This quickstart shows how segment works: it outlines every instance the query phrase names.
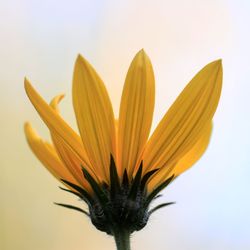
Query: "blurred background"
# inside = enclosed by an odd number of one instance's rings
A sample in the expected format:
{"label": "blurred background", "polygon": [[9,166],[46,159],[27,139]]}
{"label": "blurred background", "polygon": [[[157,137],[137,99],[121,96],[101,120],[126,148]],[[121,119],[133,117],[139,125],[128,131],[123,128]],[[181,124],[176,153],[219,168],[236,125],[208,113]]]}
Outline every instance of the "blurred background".
{"label": "blurred background", "polygon": [[94,249],[110,250],[116,248],[112,238],[96,230],[82,214],[52,205],[54,201],[79,204],[74,198],[58,189],[59,184],[45,169],[30,151],[24,138],[23,127],[24,121],[29,120],[44,138],[49,138],[49,133],[26,96],[23,87],[23,80],[26,75],[44,98],[48,101],[58,93],[65,93],[66,97],[61,106],[62,115],[72,126],[76,128],[71,101],[71,85],[74,62],[78,53],[84,55],[94,66],[105,82],[117,114],[123,84],[128,67],[137,50],[144,48],[151,59],[154,67],[156,79],[156,102],[153,129],[189,80],[204,66],[215,59],[223,58],[224,82],[221,100],[214,119],[214,128],[211,143],[205,155],[191,170],[186,172],[164,191],[163,201],[177,201],[176,205],[168,207],[154,214],[145,229],[132,236],[132,249],[185,250],[250,250],[249,226],[250,222],[249,210],[250,172],[249,155],[250,141],[249,92],[250,68],[249,64],[250,52],[250,37],[249,32],[250,14],[250,2],[246,0],[237,1],[229,0],[175,0],[153,1],[141,0],[73,1],[0,0],[0,112],[1,116],[0,143],[0,199],[0,250],[71,250]]}

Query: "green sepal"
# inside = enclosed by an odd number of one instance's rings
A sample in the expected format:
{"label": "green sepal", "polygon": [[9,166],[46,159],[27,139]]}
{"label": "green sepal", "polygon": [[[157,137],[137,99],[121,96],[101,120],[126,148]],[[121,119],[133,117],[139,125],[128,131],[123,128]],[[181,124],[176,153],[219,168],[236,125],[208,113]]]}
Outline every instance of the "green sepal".
{"label": "green sepal", "polygon": [[90,194],[85,190],[77,185],[70,182],[66,180],[62,179],[61,180],[61,181],[68,185],[79,192],[82,196],[82,199],[89,204],[93,204],[94,202],[94,201]]}
{"label": "green sepal", "polygon": [[170,184],[171,180],[172,181],[174,177],[174,175],[173,175],[170,177],[165,181],[157,187],[147,196],[145,204],[146,208],[148,206],[157,194]]}
{"label": "green sepal", "polygon": [[119,193],[121,188],[119,178],[117,171],[116,165],[113,157],[111,153],[110,160],[110,195],[112,199],[116,196],[117,193]]}
{"label": "green sepal", "polygon": [[134,200],[136,197],[138,193],[139,188],[141,183],[141,179],[143,166],[143,161],[141,161],[139,168],[132,183],[131,188],[129,193],[128,198]]}
{"label": "green sepal", "polygon": [[85,200],[85,196],[84,198],[83,195],[77,192],[67,189],[64,188],[59,186],[60,189],[67,192],[71,193],[77,196],[81,199]]}
{"label": "green sepal", "polygon": [[127,171],[125,168],[122,181],[122,187],[126,189],[130,188],[129,187],[129,180]]}
{"label": "green sepal", "polygon": [[169,203],[164,203],[160,204],[152,209],[148,212],[149,214],[149,216],[153,213],[159,209],[170,205],[175,204],[175,202],[167,202]]}
{"label": "green sepal", "polygon": [[140,184],[141,191],[145,191],[144,190],[149,179],[153,174],[159,170],[160,169],[156,169],[152,170],[146,173],[143,177],[141,181],[141,186]]}
{"label": "green sepal", "polygon": [[80,212],[84,214],[89,217],[90,217],[90,214],[84,210],[78,207],[67,204],[59,203],[54,202],[54,204],[60,206],[70,209]]}
{"label": "green sepal", "polygon": [[155,200],[163,196],[162,194],[159,194],[157,195],[152,199]]}
{"label": "green sepal", "polygon": [[105,206],[108,201],[108,197],[107,196],[100,186],[99,185],[95,180],[83,166],[82,168],[83,174],[85,178],[88,182],[92,188],[97,198],[100,202],[101,204]]}

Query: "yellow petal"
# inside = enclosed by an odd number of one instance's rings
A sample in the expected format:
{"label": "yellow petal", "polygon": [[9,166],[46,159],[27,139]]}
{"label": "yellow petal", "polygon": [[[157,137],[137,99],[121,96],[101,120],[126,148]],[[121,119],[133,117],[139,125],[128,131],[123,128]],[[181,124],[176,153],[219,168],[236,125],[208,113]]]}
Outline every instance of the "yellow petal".
{"label": "yellow petal", "polygon": [[24,127],[26,138],[31,149],[36,156],[42,163],[52,174],[52,175],[58,179],[58,180],[63,179],[67,180],[75,184],[77,184],[76,180],[75,180],[71,174],[63,164],[59,158],[53,146],[47,142],[43,141],[34,130],[29,123],[25,123]]}
{"label": "yellow petal", "polygon": [[117,119],[115,119],[115,127],[116,139],[117,139],[118,130],[119,120]]}
{"label": "yellow petal", "polygon": [[50,130],[50,131],[54,133],[63,140],[65,144],[66,144],[78,155],[82,162],[82,165],[86,167],[91,168],[91,166],[87,157],[86,152],[85,152],[80,138],[68,124],[48,105],[36,91],[32,86],[26,78],[25,81],[25,88],[27,95],[39,114]]}
{"label": "yellow petal", "polygon": [[60,102],[65,96],[64,94],[61,94],[56,96],[51,100],[50,104],[50,108],[51,106],[53,110],[58,114],[60,114],[59,107],[58,105]]}
{"label": "yellow petal", "polygon": [[222,85],[222,67],[221,60],[219,60],[211,63],[204,67],[190,82],[185,88],[165,115],[157,127],[150,139],[145,151],[144,158],[144,162],[145,170],[160,168],[167,165],[172,165],[173,162],[178,162],[195,144],[203,131],[206,124],[211,121],[218,104]]}
{"label": "yellow petal", "polygon": [[153,69],[150,60],[143,49],[136,54],[136,55],[131,64],[127,74],[123,90],[120,108],[118,136],[118,158],[122,171],[126,168],[130,177],[138,164],[138,163],[148,138],[151,126],[154,107],[155,89]]}
{"label": "yellow petal", "polygon": [[212,123],[209,123],[205,128],[205,130],[199,139],[191,149],[182,157],[174,168],[173,171],[173,173],[176,177],[177,176],[181,174],[192,166],[199,160],[206,150],[209,144],[212,131]]}
{"label": "yellow petal", "polygon": [[[116,154],[116,159],[118,159],[117,155],[118,156],[117,150],[118,150],[117,144],[118,146],[118,132],[119,120],[115,118],[115,138],[116,136],[115,141],[116,139],[115,143],[116,147],[116,151],[115,156]],[[120,172],[121,174],[120,170],[119,165],[116,163],[117,170],[120,177]]]}
{"label": "yellow petal", "polygon": [[205,128],[197,142],[194,145],[177,163],[175,163],[170,167],[167,165],[166,167],[162,167],[154,176],[150,181],[148,187],[148,191],[152,190],[155,186],[157,186],[168,178],[173,175],[177,176],[181,174],[192,166],[199,160],[206,150],[208,146],[210,139],[212,131],[212,122],[209,122],[205,127]]}
{"label": "yellow petal", "polygon": [[116,144],[115,133],[114,116],[112,106],[106,89],[101,79],[92,67],[83,57],[79,55],[76,61],[75,65],[73,81],[73,103],[78,126],[83,143],[92,166],[93,166],[100,176],[108,182],[109,176],[110,154],[116,157],[115,142]]}
{"label": "yellow petal", "polygon": [[[84,188],[85,190],[89,191],[91,190],[89,185],[85,179],[83,175],[82,168],[82,162],[80,158],[59,136],[58,137],[55,133],[51,132],[51,137],[56,149],[59,156],[69,171],[74,177],[78,182],[78,184]],[[63,99],[64,95],[59,95],[55,97],[54,97],[50,103],[50,105],[59,115],[59,110],[58,106],[59,102]],[[90,171],[94,178],[95,174],[95,173],[90,170],[92,169],[88,169],[86,170]],[[95,179],[98,181],[98,178]]]}

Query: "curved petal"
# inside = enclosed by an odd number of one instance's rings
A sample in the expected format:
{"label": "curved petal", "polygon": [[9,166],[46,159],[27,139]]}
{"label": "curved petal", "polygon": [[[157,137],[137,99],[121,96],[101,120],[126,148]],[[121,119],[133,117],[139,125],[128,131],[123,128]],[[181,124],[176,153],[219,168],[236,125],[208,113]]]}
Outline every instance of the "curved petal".
{"label": "curved petal", "polygon": [[172,165],[172,163],[177,162],[193,147],[202,133],[206,124],[211,121],[218,104],[222,85],[222,67],[221,60],[218,60],[211,63],[204,67],[190,82],[185,88],[165,115],[157,127],[147,144],[144,156],[144,162],[145,170],[160,168],[167,165]]}
{"label": "curved petal", "polygon": [[158,185],[174,174],[174,176],[178,176],[191,167],[200,159],[205,152],[209,144],[211,136],[212,130],[212,122],[209,122],[205,127],[205,128],[202,134],[198,140],[190,150],[175,164],[173,164],[170,168],[169,166],[165,168],[164,167],[156,173],[150,182],[149,181],[148,189],[151,190],[156,186]]}
{"label": "curved petal", "polygon": [[139,163],[139,160],[148,138],[151,126],[154,108],[155,88],[153,69],[150,60],[143,49],[136,54],[136,55],[131,64],[127,74],[123,90],[120,107],[118,137],[118,157],[122,173],[126,167],[129,176],[133,175],[133,171]]}
{"label": "curved petal", "polygon": [[65,94],[60,94],[56,96],[51,100],[51,101],[49,105],[50,105],[55,112],[60,115],[59,107],[58,105],[65,96]]}
{"label": "curved petal", "polygon": [[[78,155],[56,134],[52,132],[51,133],[51,137],[56,149],[59,156],[69,171],[83,188],[89,191],[91,190],[90,186],[89,185],[86,181],[83,175],[82,168],[82,161]],[[58,106],[59,102],[63,99],[64,95],[59,95],[55,97],[54,97],[50,103],[50,105],[59,115],[59,110]],[[94,177],[96,173],[91,172]],[[90,172],[92,170],[86,169]],[[97,177],[95,181],[98,181]]]}
{"label": "curved petal", "polygon": [[73,81],[73,103],[78,126],[84,146],[86,150],[89,159],[92,165],[101,177],[102,176],[108,183],[109,177],[110,153],[116,158],[116,151],[115,126],[113,110],[107,91],[102,81],[91,65],[81,56],[79,55],[76,61],[75,65]]}
{"label": "curved petal", "polygon": [[87,167],[91,169],[91,166],[89,162],[88,158],[84,149],[80,138],[62,118],[48,105],[36,91],[32,86],[26,78],[25,80],[25,89],[28,96],[33,105],[43,120],[50,130],[52,132],[56,134],[66,144],[77,154],[82,161],[82,164]]}
{"label": "curved petal", "polygon": [[42,140],[29,123],[25,123],[24,128],[26,138],[29,145],[31,149],[36,156],[48,170],[51,174],[59,180],[64,179],[69,181],[75,184],[77,184],[76,180],[75,180],[71,174],[63,164],[57,154],[57,153],[52,145]]}

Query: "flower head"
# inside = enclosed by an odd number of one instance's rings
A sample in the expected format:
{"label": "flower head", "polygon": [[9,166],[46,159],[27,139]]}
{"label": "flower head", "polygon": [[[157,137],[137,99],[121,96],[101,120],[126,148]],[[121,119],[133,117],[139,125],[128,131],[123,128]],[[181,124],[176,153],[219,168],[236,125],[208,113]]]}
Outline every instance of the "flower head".
{"label": "flower head", "polygon": [[137,53],[130,66],[126,78],[122,95],[118,120],[115,119],[110,99],[104,84],[92,66],[80,54],[76,60],[73,79],[73,104],[80,135],[71,128],[59,114],[58,105],[64,95],[56,96],[48,105],[31,85],[29,81],[25,78],[25,89],[30,100],[50,131],[53,143],[49,143],[43,140],[38,136],[29,123],[25,123],[25,132],[29,145],[36,156],[55,177],[69,188],[63,189],[76,195],[87,203],[90,212],[69,205],[59,204],[66,207],[78,210],[88,215],[95,226],[106,233],[114,235],[117,230],[125,230],[131,233],[144,227],[150,215],[159,208],[173,203],[162,204],[150,210],[150,202],[174,179],[190,167],[201,157],[208,145],[212,128],[212,119],[218,104],[222,83],[222,66],[220,60],[212,62],[203,68],[188,84],[164,116],[155,130],[149,138],[154,108],[155,88],[153,69],[150,60],[142,49]]}

